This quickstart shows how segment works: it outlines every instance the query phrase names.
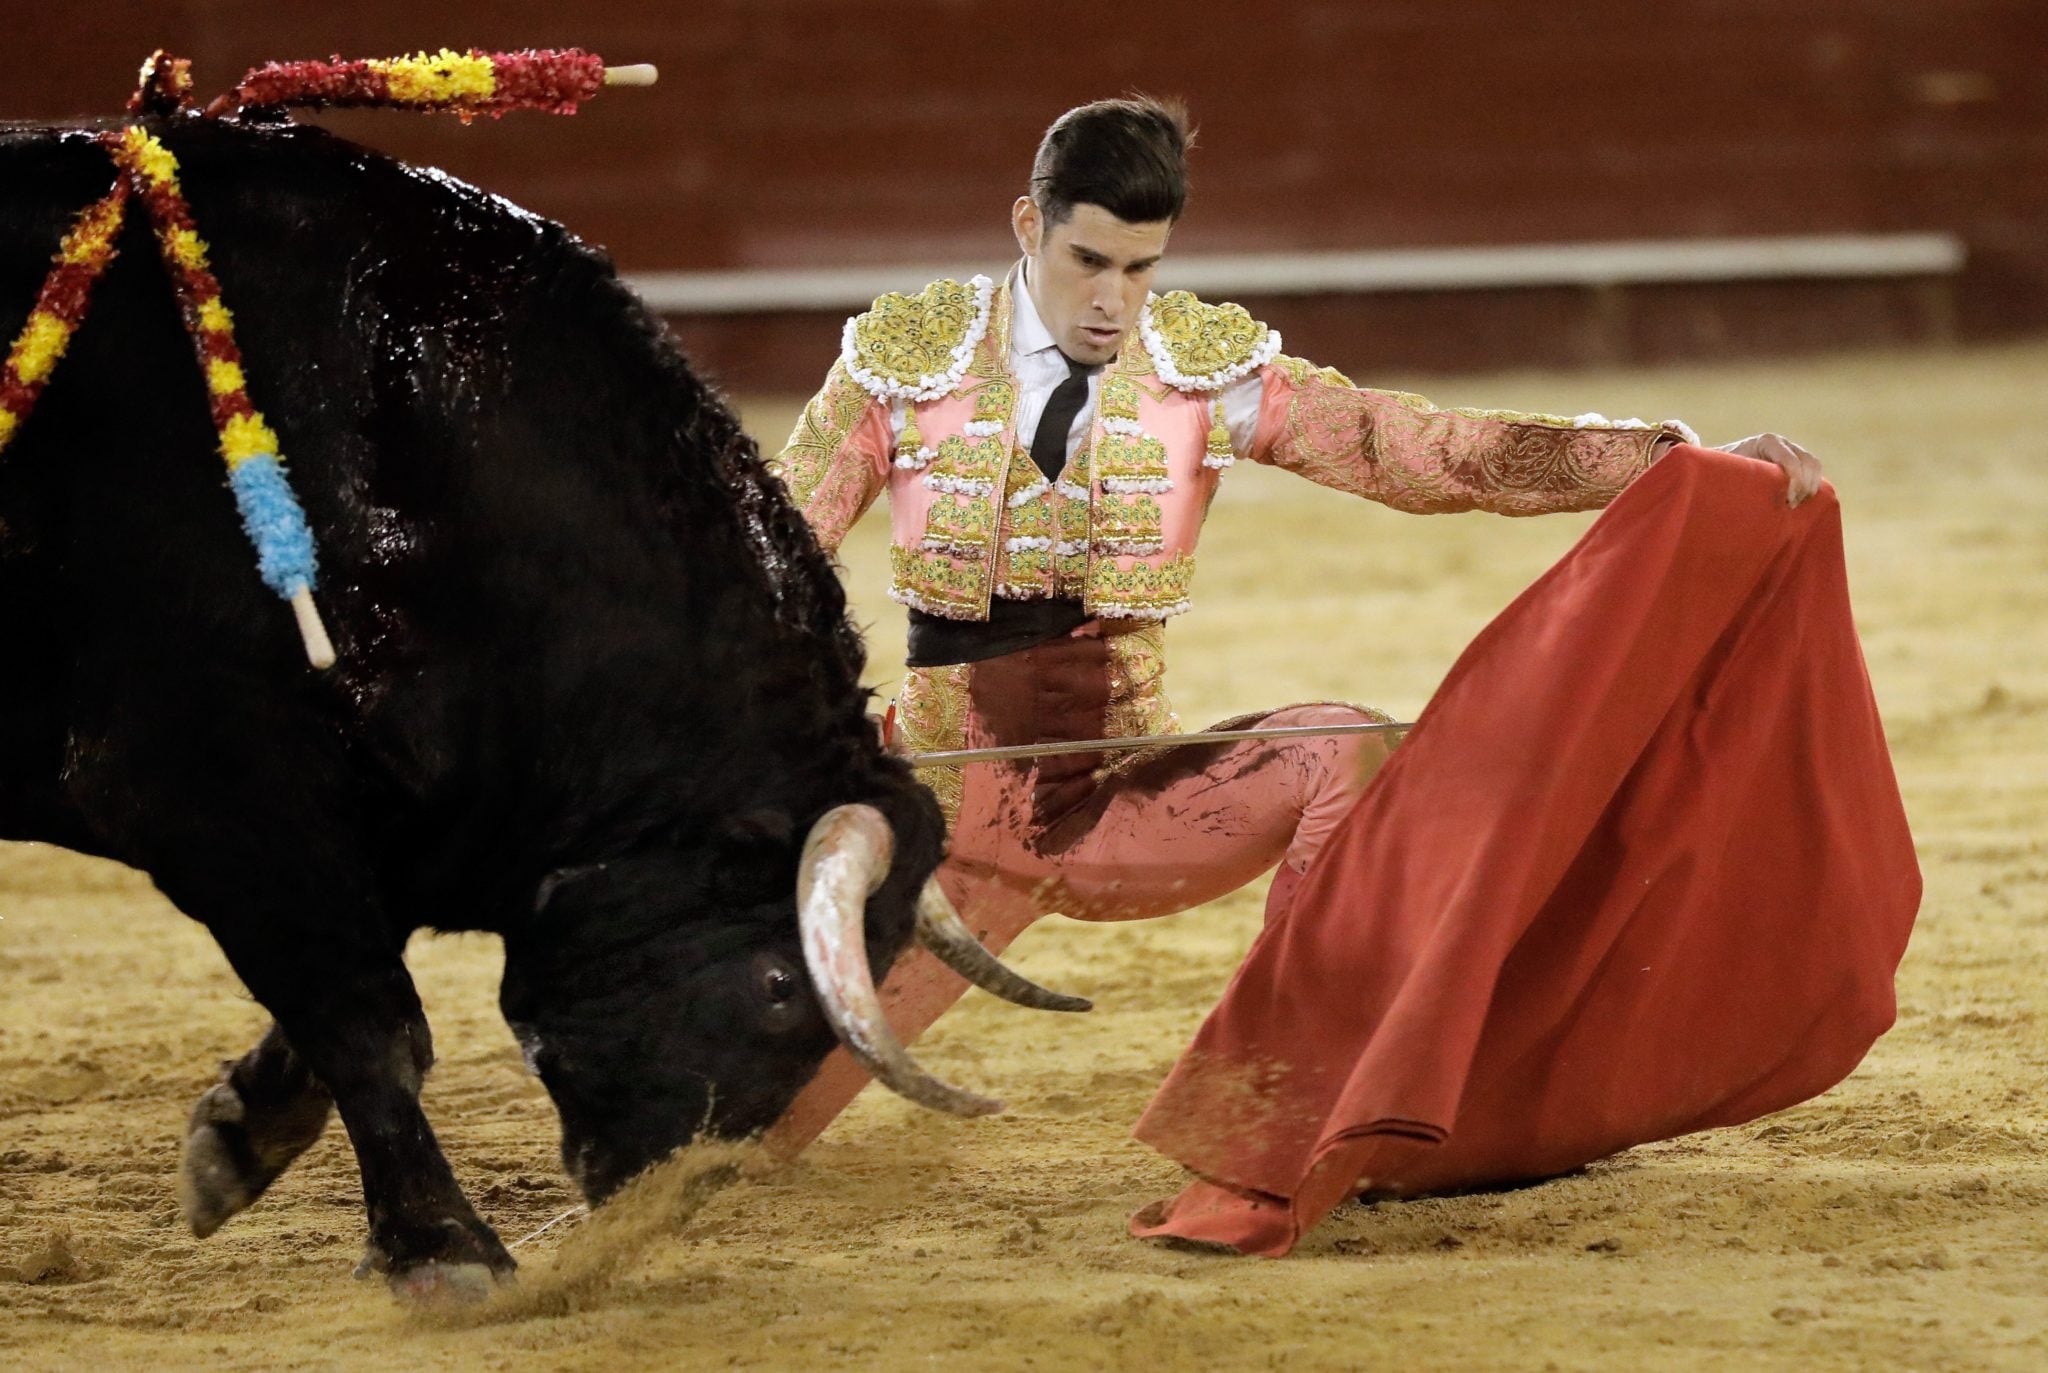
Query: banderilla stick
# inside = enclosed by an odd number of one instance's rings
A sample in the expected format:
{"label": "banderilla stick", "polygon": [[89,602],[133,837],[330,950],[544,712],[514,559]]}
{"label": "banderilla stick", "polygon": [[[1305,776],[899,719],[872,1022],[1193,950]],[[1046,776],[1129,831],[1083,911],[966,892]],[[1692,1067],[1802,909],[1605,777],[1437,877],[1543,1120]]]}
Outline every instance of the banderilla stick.
{"label": "banderilla stick", "polygon": [[588,1214],[590,1208],[585,1205],[577,1205],[556,1216],[526,1236],[507,1245],[508,1250],[519,1248],[535,1240],[564,1223],[581,1217]]}
{"label": "banderilla stick", "polygon": [[1273,727],[1084,740],[1073,740],[970,749],[932,751],[908,756],[908,761],[917,766],[957,765],[1065,754],[1122,751],[1160,746],[1170,747],[1244,741],[1382,733],[1394,735],[1393,743],[1414,726],[1408,722],[1375,722],[1338,725]]}

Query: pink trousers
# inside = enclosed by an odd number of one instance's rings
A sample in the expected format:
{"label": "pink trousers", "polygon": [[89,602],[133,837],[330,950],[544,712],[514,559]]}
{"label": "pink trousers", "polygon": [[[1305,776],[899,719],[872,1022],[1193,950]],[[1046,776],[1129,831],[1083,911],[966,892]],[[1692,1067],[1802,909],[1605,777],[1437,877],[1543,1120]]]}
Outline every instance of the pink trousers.
{"label": "pink trousers", "polygon": [[[1387,735],[1359,734],[1048,757],[1029,763],[986,763],[931,771],[934,789],[953,816],[948,855],[937,876],[963,918],[991,951],[1000,952],[1039,916],[1055,913],[1090,921],[1145,919],[1184,911],[1232,892],[1280,864],[1267,911],[1284,908],[1287,892],[1348,814],[1389,752]],[[1163,693],[1162,627],[1148,624],[1118,634],[1093,621],[1070,637],[986,662],[914,672],[899,702],[899,734],[911,752],[1178,731]],[[919,948],[900,957],[881,988],[892,1026],[908,1044],[966,991],[968,984]],[[836,1049],[769,1136],[770,1148],[790,1157],[815,1138],[869,1080],[843,1049]],[[1225,721],[1228,728],[1346,724],[1386,720],[1381,714],[1350,705],[1310,703]]]}

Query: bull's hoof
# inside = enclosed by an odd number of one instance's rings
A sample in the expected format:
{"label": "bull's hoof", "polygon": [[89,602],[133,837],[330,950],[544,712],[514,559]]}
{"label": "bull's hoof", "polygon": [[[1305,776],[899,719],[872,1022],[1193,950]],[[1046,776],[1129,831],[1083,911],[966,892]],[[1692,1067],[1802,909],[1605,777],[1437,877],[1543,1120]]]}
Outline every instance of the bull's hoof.
{"label": "bull's hoof", "polygon": [[431,1308],[471,1306],[486,1300],[500,1284],[511,1282],[509,1273],[502,1278],[484,1263],[428,1261],[387,1275],[387,1282],[394,1295],[409,1305]]}
{"label": "bull's hoof", "polygon": [[466,1304],[484,1299],[497,1286],[512,1282],[518,1266],[484,1223],[446,1218],[426,1229],[391,1235],[389,1249],[373,1237],[353,1274],[361,1281],[381,1275],[395,1295],[410,1303],[429,1306]]}
{"label": "bull's hoof", "polygon": [[230,1064],[221,1079],[203,1093],[189,1118],[176,1191],[183,1216],[195,1234],[204,1239],[239,1212],[254,1203],[322,1133],[332,1109],[327,1093],[316,1085],[273,1100],[249,1103],[235,1084]]}
{"label": "bull's hoof", "polygon": [[243,1126],[244,1106],[233,1085],[223,1080],[204,1092],[191,1116],[181,1158],[176,1193],[185,1220],[195,1235],[203,1239],[257,1199],[275,1175],[264,1176]]}

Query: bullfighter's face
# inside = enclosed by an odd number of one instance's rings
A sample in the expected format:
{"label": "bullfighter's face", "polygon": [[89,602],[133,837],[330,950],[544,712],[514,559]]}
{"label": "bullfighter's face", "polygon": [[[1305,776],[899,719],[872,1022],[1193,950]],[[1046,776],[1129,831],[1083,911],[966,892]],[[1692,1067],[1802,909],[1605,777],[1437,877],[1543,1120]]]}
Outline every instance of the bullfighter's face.
{"label": "bullfighter's face", "polygon": [[1027,283],[1035,308],[1061,350],[1072,360],[1092,366],[1111,362],[1138,321],[1170,233],[1173,221],[1131,223],[1094,204],[1075,204],[1069,217],[1057,225],[1048,224],[1036,201],[1024,196],[1013,206],[1013,227],[1027,260]]}
{"label": "bullfighter's face", "polygon": [[[740,1139],[776,1121],[836,1041],[806,973],[797,931],[794,883],[797,838],[759,833],[698,851],[662,850],[557,875],[543,886],[533,932],[509,940],[501,1004],[534,1072],[543,1080],[562,1118],[564,1166],[588,1198],[598,1202],[674,1150],[698,1138]],[[891,877],[867,904],[870,956],[880,969],[908,942],[926,861]]]}

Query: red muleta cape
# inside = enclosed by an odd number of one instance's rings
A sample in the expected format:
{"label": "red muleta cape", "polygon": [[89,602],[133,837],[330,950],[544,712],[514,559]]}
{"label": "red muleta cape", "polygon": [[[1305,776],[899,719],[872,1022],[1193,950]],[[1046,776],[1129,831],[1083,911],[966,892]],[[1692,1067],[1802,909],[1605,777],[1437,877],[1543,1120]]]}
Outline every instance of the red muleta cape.
{"label": "red muleta cape", "polygon": [[1635,1144],[1748,1120],[1816,1095],[1845,1077],[1894,1019],[1893,978],[1921,898],[1920,873],[1848,604],[1838,505],[1831,487],[1790,511],[1779,469],[1741,457],[1681,445],[1630,486],[1557,565],[1507,608],[1461,656],[1409,736],[1252,948],[1225,995],[1136,1126],[1136,1135],[1208,1179],[1133,1219],[1133,1234],[1221,1242],[1247,1253],[1282,1256],[1334,1205],[1359,1191],[1410,1193],[1545,1178]]}

